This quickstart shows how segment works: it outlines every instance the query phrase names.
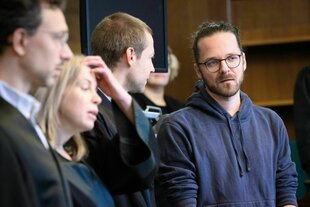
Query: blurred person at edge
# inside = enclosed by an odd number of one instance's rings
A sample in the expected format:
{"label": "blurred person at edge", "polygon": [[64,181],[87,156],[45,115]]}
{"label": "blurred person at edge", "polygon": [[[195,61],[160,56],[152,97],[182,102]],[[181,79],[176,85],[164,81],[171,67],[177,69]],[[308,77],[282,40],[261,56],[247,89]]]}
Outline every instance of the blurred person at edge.
{"label": "blurred person at edge", "polygon": [[63,12],[66,0],[0,0],[0,6],[0,91],[0,163],[1,167],[0,175],[2,179],[0,187],[0,206],[47,207],[68,207],[72,206],[69,190],[58,161],[38,125],[35,118],[41,104],[30,94],[31,89],[40,86],[52,86],[64,61],[72,58],[72,53],[67,43],[68,35],[68,29]]}

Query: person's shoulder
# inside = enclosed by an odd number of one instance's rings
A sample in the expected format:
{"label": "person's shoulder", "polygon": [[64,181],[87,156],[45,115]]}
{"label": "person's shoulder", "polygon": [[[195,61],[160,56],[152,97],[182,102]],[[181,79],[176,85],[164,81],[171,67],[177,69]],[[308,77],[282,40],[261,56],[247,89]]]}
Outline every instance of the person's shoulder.
{"label": "person's shoulder", "polygon": [[156,106],[155,104],[142,93],[130,93],[130,94],[136,102],[140,105],[143,110],[145,109],[147,105]]}
{"label": "person's shoulder", "polygon": [[171,96],[167,95],[165,95],[165,99],[167,103],[175,108],[176,110],[184,107],[185,104],[179,100]]}
{"label": "person's shoulder", "polygon": [[0,98],[0,126],[1,130],[6,131],[7,133],[11,132],[11,133],[15,134],[21,130],[21,128],[24,128],[29,125],[29,121],[14,107],[3,99]]}
{"label": "person's shoulder", "polygon": [[142,93],[130,93],[131,96],[137,101],[141,101],[150,100]]}
{"label": "person's shoulder", "polygon": [[254,111],[263,113],[268,114],[276,114],[276,112],[272,109],[268,107],[264,106],[257,105],[253,105],[253,107]]}
{"label": "person's shoulder", "polygon": [[[276,120],[281,119],[279,115],[270,107],[258,105],[252,101],[248,95],[244,93],[241,93],[242,99],[244,100],[243,103],[244,106],[242,112],[243,110],[243,116],[246,116],[246,120],[247,119],[254,116],[255,118],[259,118],[272,120]],[[248,115],[252,114],[251,115],[251,116]]]}
{"label": "person's shoulder", "polygon": [[256,116],[257,117],[262,117],[266,119],[273,120],[273,121],[278,120],[276,121],[282,120],[278,113],[277,113],[274,109],[263,106],[254,105],[253,108],[254,113]]}
{"label": "person's shoulder", "polygon": [[179,122],[181,123],[192,118],[194,118],[193,114],[193,110],[195,110],[191,107],[184,107],[165,115],[165,121],[170,122]]}
{"label": "person's shoulder", "polygon": [[13,111],[18,111],[16,110],[15,109],[15,108],[1,97],[0,98],[0,113],[3,114],[7,114],[8,110]]}

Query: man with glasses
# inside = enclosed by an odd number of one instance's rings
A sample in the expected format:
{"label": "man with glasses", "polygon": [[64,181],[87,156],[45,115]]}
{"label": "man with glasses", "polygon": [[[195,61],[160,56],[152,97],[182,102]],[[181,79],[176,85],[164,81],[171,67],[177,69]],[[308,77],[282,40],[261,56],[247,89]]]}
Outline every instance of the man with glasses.
{"label": "man with glasses", "polygon": [[33,89],[40,86],[51,86],[59,75],[63,62],[72,57],[72,52],[67,43],[68,35],[68,27],[63,12],[66,0],[0,0],[0,7],[0,92],[0,175],[1,179],[0,192],[0,206],[47,207],[71,207],[72,203],[65,179],[56,157],[50,147],[46,138],[36,122],[36,115],[40,108],[40,103],[29,93]]}
{"label": "man with glasses", "polygon": [[249,97],[240,90],[246,68],[246,58],[241,46],[238,29],[229,23],[221,22],[203,22],[193,36],[193,42],[192,46],[194,57],[196,74],[204,83],[188,100],[185,108],[178,111],[165,118],[160,126],[158,136],[161,158],[159,173],[156,179],[157,202],[158,206],[198,207],[207,206],[243,207],[256,206],[272,207],[277,206],[297,206],[296,196],[297,182],[297,176],[295,164],[291,161],[288,136],[283,122],[276,113],[268,109],[254,105]]}

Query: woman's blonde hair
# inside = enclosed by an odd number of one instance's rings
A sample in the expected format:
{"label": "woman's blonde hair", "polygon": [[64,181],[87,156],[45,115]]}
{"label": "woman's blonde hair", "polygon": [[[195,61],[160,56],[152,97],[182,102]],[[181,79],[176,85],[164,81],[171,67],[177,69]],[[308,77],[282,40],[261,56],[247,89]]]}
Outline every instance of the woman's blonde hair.
{"label": "woman's blonde hair", "polygon": [[[39,89],[36,96],[42,103],[42,107],[37,119],[41,128],[45,134],[50,144],[54,148],[55,146],[55,142],[57,138],[57,128],[61,126],[59,126],[59,110],[62,98],[66,89],[69,89],[76,84],[78,76],[83,68],[85,57],[80,55],[74,57],[70,60],[66,61],[58,78],[53,86],[47,89]],[[87,152],[86,146],[80,134],[74,134],[70,139],[65,145],[64,148],[74,161],[80,161]]]}
{"label": "woman's blonde hair", "polygon": [[168,69],[170,70],[170,74],[169,81],[171,81],[175,79],[178,75],[180,66],[179,62],[177,58],[173,53],[171,48],[169,46],[168,48]]}

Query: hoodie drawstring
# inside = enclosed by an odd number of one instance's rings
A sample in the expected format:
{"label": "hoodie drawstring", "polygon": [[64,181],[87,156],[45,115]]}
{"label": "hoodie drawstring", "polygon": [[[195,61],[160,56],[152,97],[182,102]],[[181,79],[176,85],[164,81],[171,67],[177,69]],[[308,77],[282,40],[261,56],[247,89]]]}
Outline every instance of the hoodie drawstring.
{"label": "hoodie drawstring", "polygon": [[[232,129],[231,122],[229,116],[226,115],[225,117],[226,117],[229,127],[230,133],[231,136],[230,136],[233,147],[235,153],[238,166],[240,176],[243,176],[244,174],[244,172],[241,163],[242,161],[240,156],[238,152],[238,149],[235,142],[235,137],[233,131],[233,127]],[[247,173],[248,172],[251,170],[250,167],[249,160],[246,152],[244,146],[244,140],[243,133],[240,121],[238,115],[238,124],[240,135],[240,142],[242,153],[244,157],[246,169]]]}
{"label": "hoodie drawstring", "polygon": [[240,136],[241,145],[244,156],[246,163],[246,171],[249,172],[251,170],[249,161],[246,151],[244,147],[244,141],[243,132],[240,121],[239,120],[238,118],[240,128],[241,138]]}

